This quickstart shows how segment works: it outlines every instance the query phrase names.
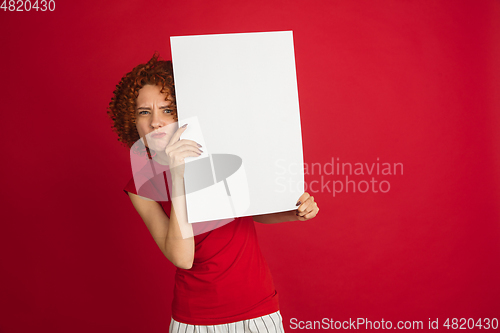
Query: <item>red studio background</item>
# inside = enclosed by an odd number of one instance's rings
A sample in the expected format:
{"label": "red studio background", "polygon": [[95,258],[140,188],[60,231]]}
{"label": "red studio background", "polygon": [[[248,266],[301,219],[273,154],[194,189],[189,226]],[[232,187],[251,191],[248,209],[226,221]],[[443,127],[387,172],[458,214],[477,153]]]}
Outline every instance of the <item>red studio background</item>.
{"label": "red studio background", "polygon": [[[500,4],[499,0],[470,1],[304,1],[265,0],[247,1],[55,1],[55,11],[12,11],[0,9],[2,80],[2,215],[0,230],[0,332],[166,332],[170,320],[174,267],[162,254],[122,189],[131,176],[128,149],[119,144],[106,112],[113,90],[123,75],[158,51],[163,59],[170,59],[169,36],[293,30],[294,39],[307,185],[321,209],[314,221],[257,226],[261,247],[269,263],[280,298],[284,326],[287,332],[305,330],[309,321],[333,320],[341,322],[361,318],[374,322],[423,321],[423,332],[437,319],[441,331],[447,318],[482,320],[500,318]],[[332,159],[338,165],[362,163],[365,175],[331,174]]]}

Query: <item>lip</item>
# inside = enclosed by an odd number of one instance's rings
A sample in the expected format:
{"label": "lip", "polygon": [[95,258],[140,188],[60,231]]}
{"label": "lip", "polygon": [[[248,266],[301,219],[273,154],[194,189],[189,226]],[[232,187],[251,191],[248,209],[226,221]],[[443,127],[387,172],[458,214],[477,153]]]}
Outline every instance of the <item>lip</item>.
{"label": "lip", "polygon": [[156,133],[151,135],[152,138],[158,139],[163,137],[167,134],[166,133],[160,132],[161,133]]}

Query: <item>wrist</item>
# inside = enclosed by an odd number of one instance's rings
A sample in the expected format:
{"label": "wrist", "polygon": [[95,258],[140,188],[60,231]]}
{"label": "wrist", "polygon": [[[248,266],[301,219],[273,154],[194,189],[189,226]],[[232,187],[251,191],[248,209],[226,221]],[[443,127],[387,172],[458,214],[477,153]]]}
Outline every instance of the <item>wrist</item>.
{"label": "wrist", "polygon": [[176,176],[172,175],[172,184],[171,191],[173,198],[185,195],[184,178],[181,176]]}

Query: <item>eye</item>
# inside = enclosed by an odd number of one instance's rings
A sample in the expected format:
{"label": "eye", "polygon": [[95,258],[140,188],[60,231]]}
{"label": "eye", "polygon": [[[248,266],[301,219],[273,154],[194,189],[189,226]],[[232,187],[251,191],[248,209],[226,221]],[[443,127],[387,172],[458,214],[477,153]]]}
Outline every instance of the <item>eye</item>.
{"label": "eye", "polygon": [[171,109],[164,109],[164,112],[168,113],[172,113],[174,111]]}
{"label": "eye", "polygon": [[147,113],[149,113],[149,111],[143,110],[144,111],[139,111],[138,113],[139,115],[143,115]]}

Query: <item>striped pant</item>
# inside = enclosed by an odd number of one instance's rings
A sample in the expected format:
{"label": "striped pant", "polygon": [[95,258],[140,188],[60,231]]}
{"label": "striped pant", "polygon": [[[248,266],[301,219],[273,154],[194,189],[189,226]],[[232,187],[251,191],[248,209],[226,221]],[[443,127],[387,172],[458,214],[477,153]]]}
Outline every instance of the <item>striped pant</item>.
{"label": "striped pant", "polygon": [[284,333],[284,330],[282,322],[282,318],[279,311],[267,315],[247,320],[224,324],[214,325],[192,325],[178,322],[172,318],[170,324],[169,333]]}

